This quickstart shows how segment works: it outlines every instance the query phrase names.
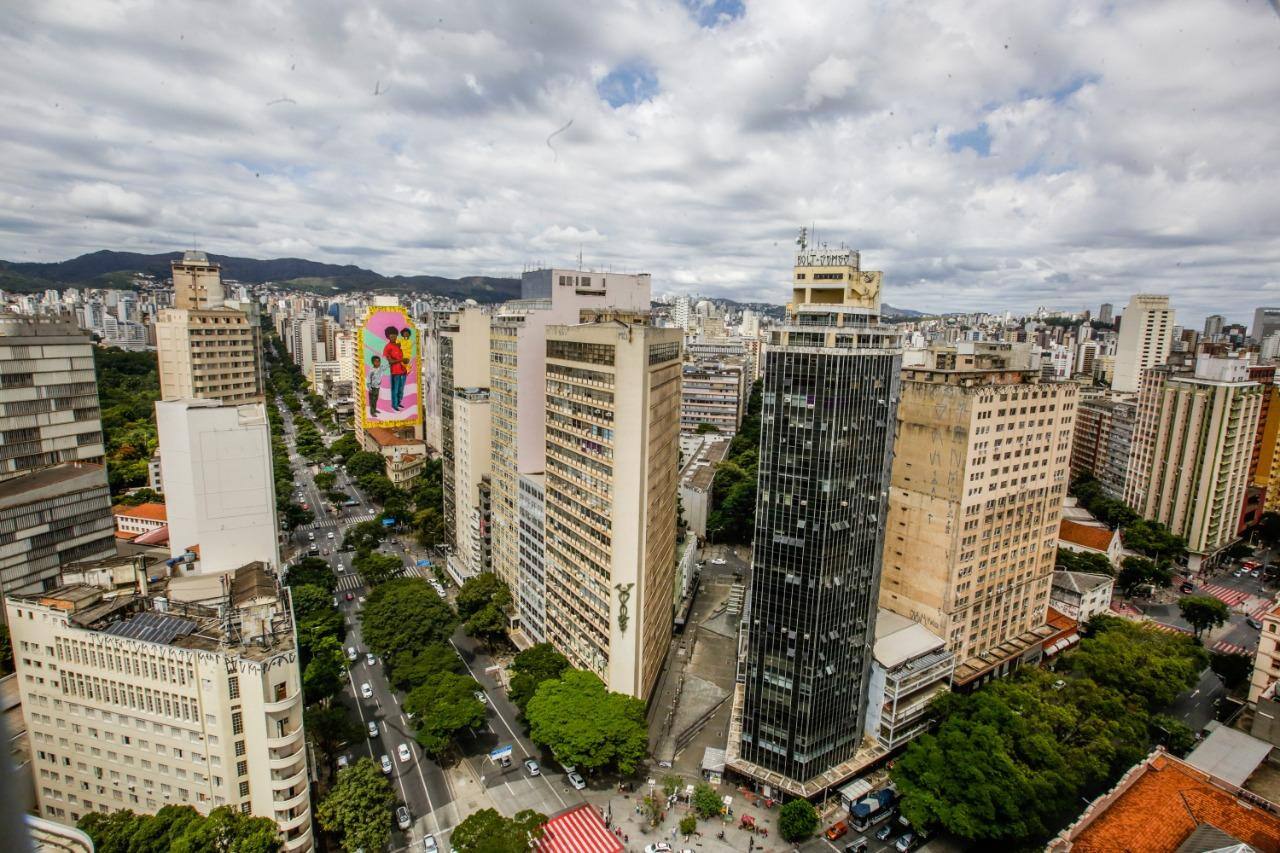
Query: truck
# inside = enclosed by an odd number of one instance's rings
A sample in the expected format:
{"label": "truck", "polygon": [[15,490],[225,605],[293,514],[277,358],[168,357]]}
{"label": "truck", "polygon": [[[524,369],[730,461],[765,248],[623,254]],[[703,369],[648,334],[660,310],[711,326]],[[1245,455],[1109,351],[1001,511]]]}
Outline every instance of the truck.
{"label": "truck", "polygon": [[893,814],[893,807],[897,800],[896,789],[891,785],[869,794],[850,808],[850,819],[854,829],[863,830],[888,818]]}

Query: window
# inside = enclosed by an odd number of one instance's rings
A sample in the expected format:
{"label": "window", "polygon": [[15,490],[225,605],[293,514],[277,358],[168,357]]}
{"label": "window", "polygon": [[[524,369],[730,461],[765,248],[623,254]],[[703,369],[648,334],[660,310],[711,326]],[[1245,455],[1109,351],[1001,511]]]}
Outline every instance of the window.
{"label": "window", "polygon": [[247,776],[247,763],[246,759],[241,761],[237,762],[237,776]]}
{"label": "window", "polygon": [[242,713],[238,711],[232,713],[232,724],[233,734],[243,734],[243,726]]}
{"label": "window", "polygon": [[228,678],[228,683],[229,695],[231,699],[236,699],[240,697],[239,682],[238,676],[232,676]]}
{"label": "window", "polygon": [[[240,797],[249,797],[249,783],[246,781],[244,781],[239,783],[239,793]],[[245,804],[246,808],[248,804]]]}
{"label": "window", "polygon": [[241,756],[246,754],[245,740],[240,740],[235,742],[235,756]]}

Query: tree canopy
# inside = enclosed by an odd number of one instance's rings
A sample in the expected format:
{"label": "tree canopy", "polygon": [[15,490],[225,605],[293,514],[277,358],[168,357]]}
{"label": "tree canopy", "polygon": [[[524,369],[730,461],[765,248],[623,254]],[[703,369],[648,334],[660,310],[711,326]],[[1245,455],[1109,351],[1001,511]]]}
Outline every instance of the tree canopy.
{"label": "tree canopy", "polygon": [[1217,598],[1205,595],[1194,595],[1181,598],[1178,603],[1179,609],[1183,618],[1191,625],[1195,632],[1195,636],[1199,638],[1206,630],[1222,626],[1229,620],[1230,610],[1224,602]]}
{"label": "tree canopy", "polygon": [[329,635],[317,641],[311,648],[311,657],[303,672],[302,678],[305,701],[309,704],[323,701],[337,694],[343,685],[346,674],[347,660],[338,639]]}
{"label": "tree canopy", "polygon": [[451,846],[460,853],[523,853],[534,848],[534,842],[542,837],[546,816],[530,809],[521,810],[511,818],[504,817],[492,808],[485,808],[468,815],[453,831],[450,837]]}
{"label": "tree canopy", "polygon": [[462,663],[452,648],[445,643],[429,643],[421,648],[399,655],[389,667],[391,683],[398,689],[407,693],[441,673],[449,672],[459,674],[463,669]]}
{"label": "tree canopy", "polygon": [[336,578],[330,565],[323,559],[316,557],[306,557],[289,566],[286,575],[286,584],[292,587],[307,585],[318,587],[331,595],[336,588]]}
{"label": "tree canopy", "polygon": [[136,814],[127,808],[107,813],[89,812],[78,821],[77,827],[90,836],[98,853],[203,853],[275,853],[283,847],[276,825],[270,818],[249,816],[227,806],[216,808],[206,817],[202,816],[190,805],[166,805],[153,815]]}
{"label": "tree canopy", "polygon": [[348,715],[345,709],[337,705],[308,707],[304,713],[306,732],[316,749],[320,754],[326,767],[332,772],[334,763],[342,748],[348,743],[362,735],[362,730]]}
{"label": "tree canopy", "polygon": [[479,728],[485,724],[487,706],[474,695],[481,688],[473,678],[450,672],[442,672],[412,690],[404,699],[404,708],[413,715],[417,741],[428,754],[439,756],[449,745],[455,735],[467,728]]}
{"label": "tree canopy", "polygon": [[571,669],[564,672],[560,679],[542,682],[528,703],[525,715],[530,724],[530,736],[534,741],[549,747],[559,760],[594,770],[612,766],[625,775],[632,773],[645,758],[647,743],[647,731],[643,701],[632,697],[607,691],[600,679],[590,672]]}
{"label": "tree canopy", "polygon": [[524,713],[529,700],[544,681],[559,679],[569,667],[568,659],[548,643],[543,642],[517,653],[511,666],[513,672],[508,689],[508,698]]}
{"label": "tree canopy", "polygon": [[1099,615],[1088,622],[1091,635],[1072,653],[1064,657],[1062,666],[1103,686],[1111,687],[1139,700],[1149,709],[1154,710],[1168,706],[1179,693],[1195,684],[1208,662],[1208,654],[1189,636],[1161,631],[1111,616]]}
{"label": "tree canopy", "polygon": [[344,849],[352,853],[357,850],[381,850],[390,838],[392,810],[397,800],[390,784],[378,767],[370,758],[361,758],[337,774],[337,781],[315,811],[322,829],[339,834]]}
{"label": "tree canopy", "polygon": [[1055,563],[1058,570],[1115,576],[1115,568],[1106,555],[1089,552],[1076,552],[1066,548],[1058,547]]}
{"label": "tree canopy", "polygon": [[430,643],[444,643],[451,637],[458,624],[457,617],[448,603],[437,595],[425,580],[418,578],[398,578],[376,587],[370,592],[365,606],[360,615],[363,637],[368,647],[381,657],[395,663],[401,654],[414,651]]}
{"label": "tree canopy", "polygon": [[731,441],[726,457],[717,467],[713,478],[710,505],[707,521],[707,536],[711,541],[730,544],[745,544],[750,542],[754,532],[754,520],[756,508],[758,455],[762,385],[760,381],[756,381],[751,390],[742,423]]}
{"label": "tree canopy", "polygon": [[1141,586],[1149,584],[1157,588],[1168,588],[1172,582],[1172,572],[1168,565],[1160,565],[1147,558],[1130,556],[1123,559],[1116,584],[1125,595],[1131,595]]}
{"label": "tree canopy", "polygon": [[804,840],[812,836],[818,827],[819,819],[815,808],[809,801],[802,799],[794,799],[782,806],[779,815],[779,831],[784,840],[795,842]]}
{"label": "tree canopy", "polygon": [[360,573],[363,580],[371,587],[376,587],[403,573],[404,567],[401,559],[392,555],[373,552],[361,551],[352,561],[353,568]]}

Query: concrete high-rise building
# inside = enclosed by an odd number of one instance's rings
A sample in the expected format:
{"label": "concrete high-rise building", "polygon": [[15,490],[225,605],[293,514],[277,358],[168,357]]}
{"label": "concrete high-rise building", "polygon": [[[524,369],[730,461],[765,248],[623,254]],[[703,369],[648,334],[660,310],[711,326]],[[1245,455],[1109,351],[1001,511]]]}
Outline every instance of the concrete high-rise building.
{"label": "concrete high-rise building", "polygon": [[648,700],[657,682],[672,635],[676,553],[681,345],[682,331],[607,319],[591,323],[547,326],[545,346],[545,468],[544,490],[545,637],[577,667],[594,671],[611,690]]}
{"label": "concrete high-rise building", "polygon": [[1047,634],[1046,617],[1067,476],[1078,385],[1047,380],[1007,344],[978,344],[932,350],[925,365],[904,367],[880,596],[881,606],[918,621],[942,637],[957,657],[956,684],[970,685],[1011,670],[1036,651]]}
{"label": "concrete high-rise building", "polygon": [[742,365],[727,364],[685,363],[683,370],[681,413],[681,432],[694,433],[704,424],[714,428],[716,432],[726,435],[735,434],[745,409],[747,380]]}
{"label": "concrete high-rise building", "polygon": [[901,362],[900,332],[879,324],[882,273],[861,269],[858,252],[803,245],[796,257],[786,321],[771,329],[764,373],[757,501],[743,687],[735,694],[726,762],[739,772],[800,796],[817,796],[826,782],[842,780],[862,743],[875,639],[883,540]]}
{"label": "concrete high-rise building", "polygon": [[1102,351],[1101,345],[1096,341],[1086,341],[1081,343],[1077,349],[1077,353],[1075,369],[1075,374],[1092,378],[1095,374],[1095,363],[1097,358]]}
{"label": "concrete high-rise building", "polygon": [[686,331],[690,330],[692,322],[691,300],[689,296],[683,295],[676,297],[673,310],[673,321],[676,327]]}
{"label": "concrete high-rise building", "polygon": [[334,333],[334,359],[338,365],[338,377],[339,381],[356,383],[359,375],[358,364],[359,359],[356,332],[347,330],[340,330]]}
{"label": "concrete high-rise building", "polygon": [[1249,334],[1254,341],[1261,342],[1274,333],[1280,330],[1280,308],[1269,308],[1261,307],[1255,309],[1253,321]]}
{"label": "concrete high-rise building", "polygon": [[1112,324],[1114,320],[1114,306],[1110,303],[1102,303],[1100,307],[1099,318],[1099,322],[1108,325]]}
{"label": "concrete high-rise building", "polygon": [[492,442],[490,393],[488,388],[455,388],[452,402],[454,449],[454,484],[457,518],[456,560],[450,559],[456,579],[460,581],[491,569],[491,488]]}
{"label": "concrete high-rise building", "polygon": [[1143,517],[1159,521],[1187,540],[1190,570],[1197,571],[1203,560],[1234,541],[1248,481],[1262,397],[1260,384],[1248,379],[1248,363],[1242,359],[1198,357],[1194,372],[1159,369],[1146,374],[1138,403],[1140,419],[1134,438],[1134,448],[1125,501]]}
{"label": "concrete high-rise building", "polygon": [[1166,295],[1134,294],[1127,305],[1121,320],[1112,385],[1112,390],[1128,393],[1138,392],[1142,371],[1162,365],[1167,361],[1173,340],[1174,312]]}
{"label": "concrete high-rise building", "polygon": [[261,331],[257,323],[244,311],[226,307],[219,267],[200,252],[186,252],[182,261],[174,261],[172,266],[175,289],[175,307],[158,311],[155,327],[161,399],[217,399],[229,403],[263,402]]}
{"label": "concrete high-rise building", "polygon": [[1124,500],[1138,404],[1133,396],[1090,395],[1079,398],[1071,447],[1070,472],[1072,480],[1087,475],[1095,478],[1104,492],[1114,500]]}
{"label": "concrete high-rise building", "polygon": [[[503,304],[493,316],[489,362],[493,436],[492,495],[492,535],[493,571],[518,595],[523,586],[518,579],[519,563],[519,476],[544,473],[546,452],[545,393],[546,330],[552,324],[578,324],[606,312],[630,320],[649,317],[651,286],[649,274],[619,274],[552,268],[524,272],[521,284],[521,299]],[[536,602],[517,602],[517,612],[532,612]]]}
{"label": "concrete high-rise building", "polygon": [[1224,315],[1214,314],[1206,317],[1204,328],[1204,337],[1207,339],[1213,339],[1222,335],[1224,326],[1226,321]]}
{"label": "concrete high-rise building", "polygon": [[217,400],[174,400],[155,403],[171,555],[178,557],[197,545],[203,571],[222,571],[258,561],[274,568],[280,567],[270,429],[264,404],[221,405]]}
{"label": "concrete high-rise building", "polygon": [[59,568],[70,562],[114,554],[114,528],[107,477],[102,465],[104,449],[92,345],[71,319],[45,316],[0,315],[0,594],[37,592],[57,583]]}
{"label": "concrete high-rise building", "polygon": [[520,628],[531,643],[546,642],[545,521],[545,474],[526,474],[520,476],[518,506],[519,530],[519,554],[520,564],[514,597]]}
{"label": "concrete high-rise building", "polygon": [[[442,321],[439,332],[440,396],[441,412],[441,439],[443,510],[446,539],[460,555],[472,541],[464,520],[470,513],[467,503],[459,504],[456,464],[454,410],[455,391],[459,389],[488,390],[489,376],[490,316],[477,307],[467,307],[448,320]],[[487,463],[482,466],[487,470],[492,466]]]}
{"label": "concrete high-rise building", "polygon": [[104,576],[106,589],[85,582],[64,584],[41,593],[5,596],[25,724],[32,746],[39,815],[70,825],[88,813],[122,810],[152,814],[167,805],[190,805],[204,815],[221,805],[275,821],[289,853],[313,849],[302,695],[295,636],[287,595],[265,565],[249,564],[228,572],[205,601],[180,600],[162,584],[152,587],[140,562],[131,572],[128,557]]}

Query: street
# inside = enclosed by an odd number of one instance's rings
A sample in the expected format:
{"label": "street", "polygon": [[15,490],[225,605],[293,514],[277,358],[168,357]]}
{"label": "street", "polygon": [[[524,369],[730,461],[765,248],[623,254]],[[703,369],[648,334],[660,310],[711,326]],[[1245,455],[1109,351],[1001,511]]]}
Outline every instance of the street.
{"label": "street", "polygon": [[[1233,569],[1196,584],[1195,595],[1208,595],[1224,601],[1232,611],[1228,625],[1206,633],[1204,640],[1205,647],[1213,651],[1247,654],[1251,655],[1256,651],[1260,630],[1247,624],[1247,619],[1255,618],[1271,606],[1277,589],[1273,583],[1247,575],[1236,577]],[[1188,633],[1193,629],[1182,617],[1176,601],[1169,603],[1145,603],[1138,606],[1152,620]]]}

